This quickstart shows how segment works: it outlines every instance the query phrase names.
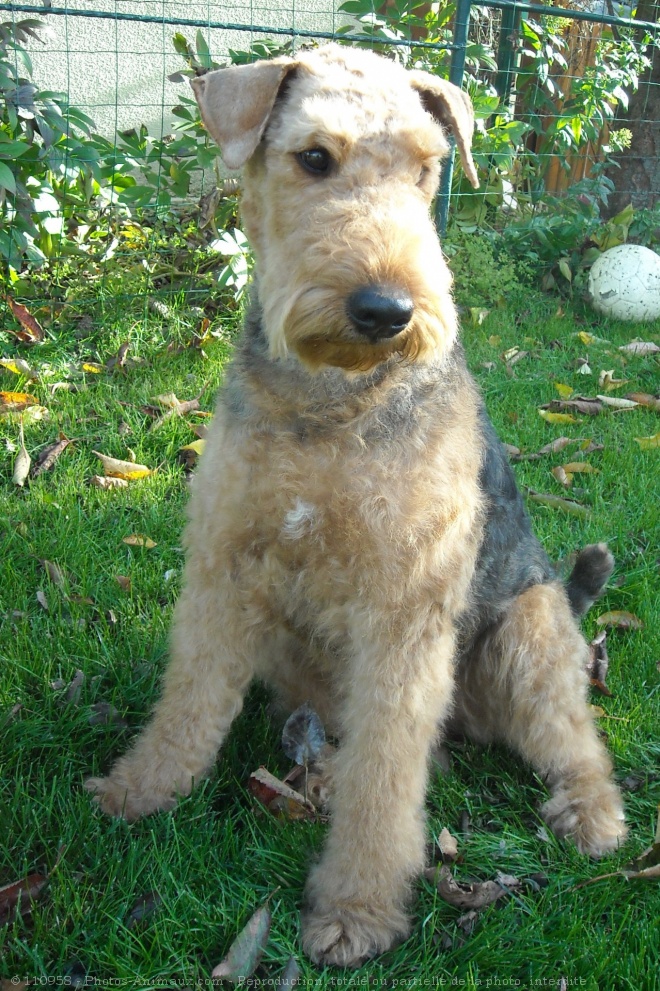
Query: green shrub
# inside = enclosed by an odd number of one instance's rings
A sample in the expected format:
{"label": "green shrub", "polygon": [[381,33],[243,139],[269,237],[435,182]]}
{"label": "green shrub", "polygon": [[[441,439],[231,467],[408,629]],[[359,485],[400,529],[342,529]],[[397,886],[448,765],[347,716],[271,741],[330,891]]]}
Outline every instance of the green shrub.
{"label": "green shrub", "polygon": [[491,237],[482,233],[466,233],[455,226],[448,233],[443,243],[443,248],[454,277],[454,296],[460,306],[469,308],[480,307],[491,307],[523,287],[524,283],[529,281],[533,271],[531,265],[505,257],[501,237],[495,234]]}

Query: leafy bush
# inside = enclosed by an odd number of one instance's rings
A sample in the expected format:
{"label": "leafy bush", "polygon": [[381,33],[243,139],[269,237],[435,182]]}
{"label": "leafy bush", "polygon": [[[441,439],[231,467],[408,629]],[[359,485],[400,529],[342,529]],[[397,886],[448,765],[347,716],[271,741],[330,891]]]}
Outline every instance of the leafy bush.
{"label": "leafy bush", "polygon": [[[506,230],[515,255],[547,272],[571,255],[601,222],[600,209],[613,185],[603,178],[609,154],[630,139],[629,131],[605,131],[619,105],[627,107],[629,93],[637,88],[639,76],[649,65],[647,51],[651,38],[637,42],[630,32],[619,32],[616,38],[607,26],[594,44],[594,60],[573,78],[568,78],[569,39],[565,20],[546,18],[542,24],[527,16],[510,40],[517,50],[516,88],[511,99],[503,100],[494,87],[497,57],[492,42],[467,43],[465,86],[473,102],[477,124],[472,150],[482,182],[478,193],[471,191],[458,166],[454,174],[454,220],[465,232]],[[418,67],[447,78],[451,52],[424,47],[426,43],[451,45],[455,4],[449,0],[430,5],[414,0],[397,0],[377,8],[372,0],[345,0],[340,9],[356,18],[364,35],[405,65]],[[592,168],[590,178],[571,188],[564,200],[546,194],[545,178],[551,161],[569,170],[568,156],[597,143],[607,134],[608,143],[601,146],[602,161]],[[472,7],[471,18],[479,30],[485,25],[483,9]]]}
{"label": "leafy bush", "polygon": [[530,280],[532,273],[531,267],[523,261],[518,261],[506,256],[506,251],[501,235],[480,233],[467,234],[459,227],[453,226],[448,232],[442,246],[454,278],[454,297],[459,305],[466,308],[491,307],[520,289]]}
{"label": "leafy bush", "polygon": [[79,110],[70,107],[64,94],[40,90],[32,83],[32,63],[24,44],[29,37],[39,40],[40,21],[28,19],[0,24],[0,214],[4,223],[0,232],[0,254],[15,268],[24,256],[30,263],[39,265],[52,255],[64,232],[67,219],[85,210],[92,198],[94,180],[99,178],[98,152],[88,139],[93,122]]}

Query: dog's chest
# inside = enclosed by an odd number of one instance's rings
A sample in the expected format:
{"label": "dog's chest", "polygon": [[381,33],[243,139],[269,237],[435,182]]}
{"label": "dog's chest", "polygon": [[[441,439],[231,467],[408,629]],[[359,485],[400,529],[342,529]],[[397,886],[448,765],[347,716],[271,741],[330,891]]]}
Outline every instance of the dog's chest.
{"label": "dog's chest", "polygon": [[[224,565],[241,591],[266,601],[273,612],[286,615],[295,623],[313,624],[322,612],[390,602],[397,597],[435,595],[445,580],[463,578],[467,548],[475,541],[479,526],[478,456],[466,471],[465,448],[457,455],[456,438],[435,436],[422,457],[405,442],[369,445],[346,430],[340,438],[302,439],[289,433],[238,431],[220,421],[206,449],[192,508],[191,539]],[[333,625],[341,624],[334,612]]]}

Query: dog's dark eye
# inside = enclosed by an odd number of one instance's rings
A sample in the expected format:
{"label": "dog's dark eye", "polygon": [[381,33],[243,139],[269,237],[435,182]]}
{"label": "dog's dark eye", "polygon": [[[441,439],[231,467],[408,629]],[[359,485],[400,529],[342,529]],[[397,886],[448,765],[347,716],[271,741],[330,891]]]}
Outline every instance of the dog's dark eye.
{"label": "dog's dark eye", "polygon": [[325,149],[319,148],[314,148],[299,153],[297,157],[304,169],[309,172],[316,175],[321,175],[327,173],[331,164],[331,158],[329,154]]}

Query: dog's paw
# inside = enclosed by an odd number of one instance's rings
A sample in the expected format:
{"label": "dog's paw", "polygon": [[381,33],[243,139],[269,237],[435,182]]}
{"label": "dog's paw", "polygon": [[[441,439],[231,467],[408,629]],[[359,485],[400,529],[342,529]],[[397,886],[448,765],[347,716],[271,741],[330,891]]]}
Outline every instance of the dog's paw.
{"label": "dog's paw", "polygon": [[172,809],[176,803],[176,797],[172,795],[154,795],[146,792],[125,773],[121,771],[115,771],[106,778],[90,778],[85,781],[84,787],[93,794],[93,799],[106,814],[131,821],[155,811]]}
{"label": "dog's paw", "polygon": [[314,909],[303,915],[302,932],[302,943],[304,952],[318,966],[358,967],[368,959],[384,952],[403,940],[409,933],[408,919],[404,913],[396,910],[389,915],[381,910],[371,911],[368,905],[347,903],[336,906],[330,906],[323,910]]}
{"label": "dog's paw", "polygon": [[604,781],[598,787],[575,784],[569,788],[559,786],[553,796],[541,809],[542,814],[549,826],[559,838],[570,838],[581,852],[599,858],[618,849],[627,835],[621,798],[618,790],[612,782]]}

